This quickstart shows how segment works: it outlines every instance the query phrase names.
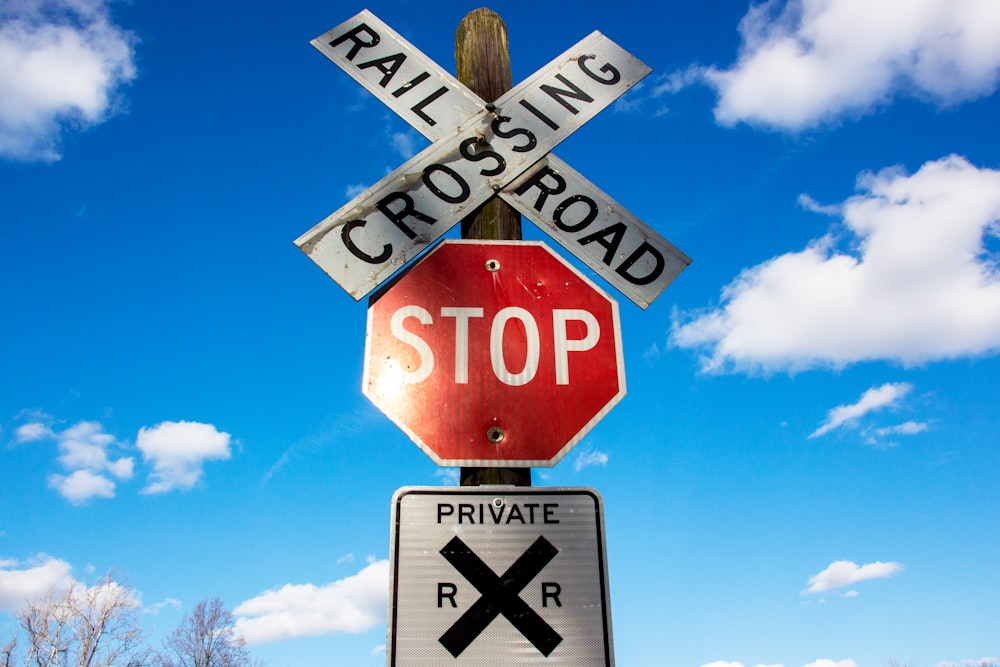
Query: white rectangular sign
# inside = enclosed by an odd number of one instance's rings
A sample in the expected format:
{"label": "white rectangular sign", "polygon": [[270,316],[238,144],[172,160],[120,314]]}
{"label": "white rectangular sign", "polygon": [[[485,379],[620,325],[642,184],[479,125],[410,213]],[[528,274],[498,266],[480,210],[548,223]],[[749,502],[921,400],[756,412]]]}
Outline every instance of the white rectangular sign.
{"label": "white rectangular sign", "polygon": [[[646,75],[649,68],[596,31],[496,101],[494,111],[480,110],[419,154],[296,240],[296,244],[356,299],[360,299],[488,199]],[[358,51],[348,62],[358,70],[365,69],[364,46],[355,44]],[[387,73],[386,90],[396,85]]]}
{"label": "white rectangular sign", "polygon": [[692,261],[689,257],[553,154],[549,154],[504,188],[503,199],[522,214],[536,222],[549,235],[642,308],[646,308]]}
{"label": "white rectangular sign", "polygon": [[499,487],[407,487],[395,492],[392,505],[391,584],[387,649],[387,666],[433,665],[437,667],[498,667],[519,664],[543,664],[550,667],[612,667],[614,663],[602,498],[591,488]]}
{"label": "white rectangular sign", "polygon": [[486,106],[479,97],[370,12],[365,10],[313,40],[311,44],[431,141],[454,132],[455,127]]}

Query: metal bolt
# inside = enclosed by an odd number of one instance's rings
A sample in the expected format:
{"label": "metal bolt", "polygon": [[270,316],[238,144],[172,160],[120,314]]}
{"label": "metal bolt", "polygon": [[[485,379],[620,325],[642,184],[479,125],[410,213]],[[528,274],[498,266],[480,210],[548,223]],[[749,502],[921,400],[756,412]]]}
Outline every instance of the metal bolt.
{"label": "metal bolt", "polygon": [[496,259],[488,259],[485,264],[486,269],[491,272],[497,272],[500,268],[500,261]]}
{"label": "metal bolt", "polygon": [[485,105],[485,109],[490,112],[493,112],[496,108],[495,104],[493,103],[488,103]]}
{"label": "metal bolt", "polygon": [[503,429],[496,427],[492,427],[488,429],[486,434],[487,440],[494,444],[497,444],[504,440],[505,436]]}

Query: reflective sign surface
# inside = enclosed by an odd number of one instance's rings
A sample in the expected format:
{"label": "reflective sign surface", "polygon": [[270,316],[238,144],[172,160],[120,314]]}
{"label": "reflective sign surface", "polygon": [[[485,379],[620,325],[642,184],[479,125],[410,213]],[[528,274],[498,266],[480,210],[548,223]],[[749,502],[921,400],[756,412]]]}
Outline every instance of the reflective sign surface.
{"label": "reflective sign surface", "polygon": [[602,499],[590,488],[476,487],[412,487],[399,490],[393,498],[391,572],[387,665],[394,666],[498,667],[502,665],[605,666],[614,665],[604,532]]}

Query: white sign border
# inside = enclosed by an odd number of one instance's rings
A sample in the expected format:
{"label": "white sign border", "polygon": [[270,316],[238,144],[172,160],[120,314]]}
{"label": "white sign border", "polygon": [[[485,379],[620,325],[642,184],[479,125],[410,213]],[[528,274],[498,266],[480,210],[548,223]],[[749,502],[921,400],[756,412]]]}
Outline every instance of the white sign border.
{"label": "white sign border", "polygon": [[389,564],[390,570],[386,642],[386,667],[405,667],[396,662],[397,645],[395,641],[397,596],[399,591],[398,571],[400,558],[399,527],[401,522],[400,509],[403,499],[409,495],[439,495],[459,497],[493,497],[526,495],[543,496],[587,495],[594,500],[598,555],[603,625],[604,667],[614,667],[615,663],[611,604],[606,535],[606,521],[603,498],[597,490],[591,487],[535,487],[504,485],[493,485],[481,487],[452,487],[408,486],[398,489],[393,495],[391,507]]}

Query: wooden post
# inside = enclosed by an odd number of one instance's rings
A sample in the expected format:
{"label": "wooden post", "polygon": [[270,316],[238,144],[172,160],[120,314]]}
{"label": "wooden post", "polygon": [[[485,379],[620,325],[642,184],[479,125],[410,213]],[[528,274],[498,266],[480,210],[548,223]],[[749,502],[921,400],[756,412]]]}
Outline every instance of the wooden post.
{"label": "wooden post", "polygon": [[[488,103],[493,102],[512,87],[512,83],[506,27],[498,14],[486,8],[479,8],[467,14],[456,31],[456,56],[457,78]],[[494,197],[461,222],[462,239],[521,240],[520,215],[498,197]],[[531,468],[480,468],[462,467],[461,472],[461,486],[476,486],[486,484],[508,484],[531,487]]]}

